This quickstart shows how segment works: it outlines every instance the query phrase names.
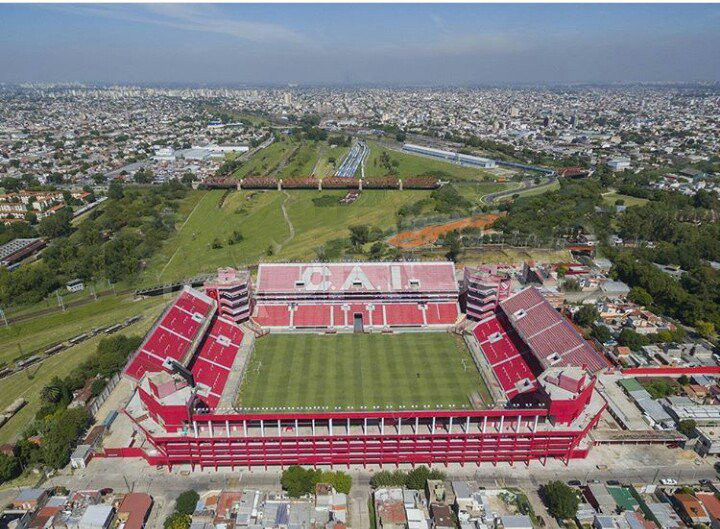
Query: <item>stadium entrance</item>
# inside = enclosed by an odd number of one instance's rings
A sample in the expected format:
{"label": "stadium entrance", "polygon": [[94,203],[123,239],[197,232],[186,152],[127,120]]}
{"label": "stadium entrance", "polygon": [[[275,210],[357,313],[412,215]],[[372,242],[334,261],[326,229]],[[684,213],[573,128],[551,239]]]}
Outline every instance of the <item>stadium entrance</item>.
{"label": "stadium entrance", "polygon": [[355,313],[354,316],[354,333],[364,333],[363,317],[361,313]]}

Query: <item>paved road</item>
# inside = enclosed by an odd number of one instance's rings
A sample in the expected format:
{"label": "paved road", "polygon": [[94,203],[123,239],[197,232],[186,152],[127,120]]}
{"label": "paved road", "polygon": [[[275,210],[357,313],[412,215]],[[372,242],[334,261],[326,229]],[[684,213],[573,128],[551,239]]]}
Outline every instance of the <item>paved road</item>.
{"label": "paved road", "polygon": [[501,200],[506,198],[511,197],[515,194],[522,194],[532,190],[536,190],[551,186],[557,182],[557,178],[553,177],[547,179],[542,179],[539,184],[535,184],[534,179],[522,180],[520,187],[515,188],[485,195],[481,198],[481,202],[488,205],[496,203]]}
{"label": "paved road", "polygon": [[[573,461],[568,467],[558,461],[549,461],[545,467],[538,461],[527,466],[523,464],[473,465],[437,465],[449,479],[475,479],[482,487],[518,487],[526,491],[536,511],[546,519],[539,499],[534,495],[540,485],[552,480],[589,480],[658,483],[661,478],[673,478],[682,483],[691,483],[703,479],[717,479],[713,466],[714,459],[701,460],[691,453],[657,446],[596,446],[586,460]],[[174,498],[185,490],[192,488],[198,491],[223,488],[229,486],[274,491],[280,491],[280,469],[229,469],[189,472],[189,468],[157,469],[140,460],[96,459],[85,469],[53,477],[48,483],[73,488],[96,488],[111,487],[117,492],[137,491],[150,493],[156,500],[156,520],[162,520],[171,511]],[[378,468],[344,467],[338,465],[337,469],[348,472],[353,478],[350,511],[354,529],[368,529],[367,497],[370,492],[369,481]],[[597,465],[607,465],[608,469],[598,470]],[[0,494],[0,502],[8,498]],[[399,468],[408,469],[406,464]]]}

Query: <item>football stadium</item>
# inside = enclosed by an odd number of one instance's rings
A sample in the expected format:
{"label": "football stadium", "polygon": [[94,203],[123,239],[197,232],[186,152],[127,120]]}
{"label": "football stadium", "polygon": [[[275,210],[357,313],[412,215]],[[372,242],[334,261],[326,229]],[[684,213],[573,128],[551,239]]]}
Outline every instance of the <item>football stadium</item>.
{"label": "football stadium", "polygon": [[123,372],[135,389],[123,412],[132,424],[132,438],[105,449],[106,457],[141,457],[158,466],[188,465],[201,468],[304,465],[356,465],[526,462],[554,458],[566,461],[587,456],[593,442],[587,437],[607,405],[595,388],[595,375],[609,364],[534,287],[511,293],[509,277],[502,269],[465,268],[460,275],[451,262],[394,262],[390,263],[304,263],[260,264],[254,283],[249,272],[223,269],[201,288],[183,287],[157,320]]}

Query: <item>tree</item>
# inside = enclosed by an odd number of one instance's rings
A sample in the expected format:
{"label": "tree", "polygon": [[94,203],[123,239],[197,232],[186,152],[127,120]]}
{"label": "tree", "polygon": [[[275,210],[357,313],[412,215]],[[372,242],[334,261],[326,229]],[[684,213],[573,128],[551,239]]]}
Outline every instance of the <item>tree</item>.
{"label": "tree", "polygon": [[453,262],[456,262],[461,250],[460,238],[458,233],[455,229],[446,235],[442,246],[448,249],[445,255],[446,259]]}
{"label": "tree", "polygon": [[427,466],[421,465],[410,471],[407,476],[406,484],[407,488],[417,490],[423,490],[428,479],[444,479],[444,474],[436,470],[430,470]]}
{"label": "tree", "polygon": [[706,321],[700,320],[695,323],[695,328],[700,335],[706,338],[711,337],[715,331],[715,327],[713,323]]}
{"label": "tree", "polygon": [[165,520],[163,525],[164,529],[188,529],[191,524],[191,516],[176,512],[172,514]]}
{"label": "tree", "polygon": [[0,483],[12,480],[20,475],[21,471],[21,466],[19,461],[16,457],[0,454]]}
{"label": "tree", "polygon": [[612,339],[612,335],[609,329],[604,325],[594,325],[592,330],[591,335],[595,338],[601,343],[605,343],[610,341]]}
{"label": "tree", "polygon": [[309,471],[299,466],[291,466],[284,470],[281,477],[281,487],[287,492],[290,497],[297,498],[309,493],[313,491],[314,484],[312,481],[312,476],[309,475]]}
{"label": "tree", "polygon": [[650,341],[648,337],[638,333],[629,328],[624,328],[621,332],[618,338],[618,341],[621,345],[629,347],[632,351],[639,351],[644,345],[649,345]]}
{"label": "tree", "polygon": [[648,291],[641,287],[633,287],[630,291],[628,295],[628,299],[633,302],[639,305],[647,307],[651,305],[653,301],[652,297]]}
{"label": "tree", "polygon": [[72,208],[66,206],[56,213],[43,218],[38,225],[38,231],[42,236],[50,239],[63,236],[70,234],[72,227],[71,223],[73,216]]}
{"label": "tree", "polygon": [[542,488],[542,492],[548,506],[548,512],[554,517],[560,520],[571,519],[575,517],[580,502],[576,491],[561,481],[551,481]]}
{"label": "tree", "polygon": [[239,243],[243,241],[244,240],[244,236],[242,234],[239,230],[234,230],[231,236],[229,237],[228,242],[229,245],[234,245],[235,243]]}
{"label": "tree", "polygon": [[123,198],[124,192],[122,183],[118,180],[114,180],[110,182],[108,189],[108,198],[115,200],[119,200]]}
{"label": "tree", "polygon": [[599,319],[600,316],[597,310],[593,305],[585,304],[575,313],[574,318],[576,322],[580,325],[584,327],[590,326],[594,322]]}
{"label": "tree", "polygon": [[695,429],[697,425],[695,420],[687,419],[688,420],[683,420],[678,423],[677,430],[688,438],[692,438],[696,436]]}
{"label": "tree", "polygon": [[195,511],[197,504],[199,500],[199,496],[197,492],[193,490],[187,490],[179,495],[176,500],[175,507],[176,512],[185,515],[191,515]]}
{"label": "tree", "polygon": [[349,227],[350,233],[350,241],[353,246],[361,246],[369,242],[370,238],[370,231],[368,225],[355,225]]}

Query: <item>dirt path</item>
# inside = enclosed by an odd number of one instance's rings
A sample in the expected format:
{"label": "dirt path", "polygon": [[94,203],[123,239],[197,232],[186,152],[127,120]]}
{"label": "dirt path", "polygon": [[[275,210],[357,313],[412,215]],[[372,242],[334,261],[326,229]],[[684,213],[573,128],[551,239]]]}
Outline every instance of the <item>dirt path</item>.
{"label": "dirt path", "polygon": [[288,226],[289,232],[290,232],[289,236],[286,240],[279,244],[280,249],[287,244],[293,240],[295,236],[295,230],[291,220],[287,211],[286,204],[290,201],[292,197],[286,190],[281,191],[286,195],[286,197],[281,204],[281,210],[284,218]]}

